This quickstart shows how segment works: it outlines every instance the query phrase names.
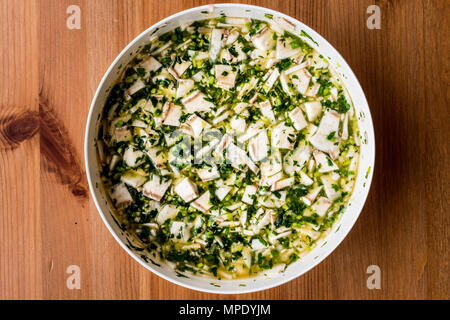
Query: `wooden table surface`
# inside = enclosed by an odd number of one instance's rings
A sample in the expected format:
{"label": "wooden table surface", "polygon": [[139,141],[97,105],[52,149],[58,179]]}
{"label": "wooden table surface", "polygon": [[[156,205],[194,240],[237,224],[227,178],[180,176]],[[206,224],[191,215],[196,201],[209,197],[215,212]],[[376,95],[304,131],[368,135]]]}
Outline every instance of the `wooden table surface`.
{"label": "wooden table surface", "polygon": [[[161,19],[184,9],[208,3],[204,1],[34,0],[0,0],[0,298],[58,299],[347,299],[450,298],[449,267],[450,218],[449,211],[450,68],[449,55],[450,5],[447,0],[437,1],[389,0],[253,1],[249,3],[271,8],[295,17],[318,31],[342,54],[357,76],[367,96],[375,127],[377,149],[374,180],[365,207],[352,231],[338,248],[323,262],[302,277],[273,289],[246,295],[214,295],[188,290],[157,277],[134,261],[115,241],[100,218],[89,192],[85,174],[83,150],[84,130],[91,100],[101,78],[115,57],[138,34]],[[367,29],[367,6],[377,4],[381,13],[381,30]],[[69,265],[79,265],[81,273],[81,289],[69,290],[66,285]],[[378,265],[381,271],[381,289],[369,290],[366,284],[369,265]],[[78,4],[81,15],[81,29],[67,29],[67,7]]]}

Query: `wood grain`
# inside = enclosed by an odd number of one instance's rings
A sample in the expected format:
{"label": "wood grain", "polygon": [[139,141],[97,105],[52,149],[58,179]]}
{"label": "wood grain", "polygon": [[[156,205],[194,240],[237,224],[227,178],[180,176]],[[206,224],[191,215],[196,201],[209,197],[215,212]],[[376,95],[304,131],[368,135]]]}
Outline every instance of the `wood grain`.
{"label": "wood grain", "polygon": [[[360,218],[344,242],[323,262],[305,275],[280,287],[253,294],[237,295],[212,295],[182,288],[159,278],[139,265],[120,248],[101,221],[89,193],[83,161],[84,129],[91,99],[104,72],[123,47],[142,31],[163,18],[184,9],[208,3],[204,1],[34,0],[0,0],[0,182],[0,298],[39,299],[352,299],[450,299],[449,204],[450,79],[449,36],[450,7],[447,0],[437,1],[390,0],[250,1],[245,2],[274,9],[295,17],[315,29],[335,46],[352,68],[360,81],[369,102],[375,127],[377,148],[375,175],[370,194]],[[382,30],[370,30],[366,27],[367,7],[375,3],[381,8]],[[366,268],[372,264],[380,266],[382,274],[382,290],[368,290]],[[74,4],[81,8],[81,30],[68,30],[66,8]],[[77,264],[81,270],[81,290],[68,290],[66,268]]]}

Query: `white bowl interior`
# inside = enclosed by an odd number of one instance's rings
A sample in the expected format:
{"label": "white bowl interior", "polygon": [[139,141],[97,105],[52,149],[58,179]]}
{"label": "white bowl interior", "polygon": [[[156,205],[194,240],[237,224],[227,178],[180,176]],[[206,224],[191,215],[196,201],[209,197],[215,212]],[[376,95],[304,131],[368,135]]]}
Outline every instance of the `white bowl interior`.
{"label": "white bowl interior", "polygon": [[[198,7],[181,12],[165,19],[146,30],[130,43],[121,53],[112,64],[101,81],[92,103],[87,124],[85,140],[85,159],[88,178],[92,195],[99,212],[108,228],[115,238],[128,253],[146,268],[167,280],[186,287],[197,290],[216,293],[241,293],[257,291],[273,287],[300,276],[318,264],[333,251],[346,236],[359,216],[369,191],[373,173],[375,150],[375,144],[373,126],[369,108],[363,91],[357,79],[343,58],[326,40],[313,30],[299,21],[276,11],[260,7],[236,4],[224,4],[220,5],[210,5]],[[305,31],[314,41],[304,35],[300,37],[323,55],[340,75],[350,95],[357,114],[361,136],[361,152],[359,168],[354,191],[347,209],[335,224],[330,232],[308,255],[287,267],[286,271],[280,275],[262,274],[254,278],[233,280],[219,280],[187,274],[181,275],[170,268],[163,262],[157,261],[136,248],[133,237],[121,230],[115,219],[106,195],[103,189],[99,174],[95,142],[98,126],[98,120],[110,88],[122,71],[122,67],[127,65],[143,45],[147,43],[152,34],[162,34],[188,22],[220,16],[223,12],[226,16],[246,17],[268,21],[264,14],[284,17],[296,25],[297,36],[301,30]]]}

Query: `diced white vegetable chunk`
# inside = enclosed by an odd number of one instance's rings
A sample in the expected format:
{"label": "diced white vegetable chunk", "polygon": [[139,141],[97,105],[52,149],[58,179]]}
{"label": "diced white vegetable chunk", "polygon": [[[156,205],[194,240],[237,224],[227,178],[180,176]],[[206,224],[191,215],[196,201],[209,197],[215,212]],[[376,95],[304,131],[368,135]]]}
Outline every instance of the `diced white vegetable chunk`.
{"label": "diced white vegetable chunk", "polygon": [[185,202],[189,202],[197,198],[198,196],[197,186],[187,178],[185,178],[179,182],[175,187],[174,190]]}
{"label": "diced white vegetable chunk", "polygon": [[224,112],[219,116],[213,119],[212,123],[215,125],[216,125],[227,119],[229,117],[230,113],[231,112],[227,111],[225,112]]}
{"label": "diced white vegetable chunk", "polygon": [[213,167],[205,167],[197,170],[197,172],[202,181],[206,182],[209,181],[220,178],[220,175],[216,166],[211,166]]}
{"label": "diced white vegetable chunk", "polygon": [[266,130],[261,130],[260,133],[250,139],[248,143],[248,149],[251,159],[256,162],[259,161],[263,160],[267,156],[269,149],[269,142]]}
{"label": "diced white vegetable chunk", "polygon": [[309,121],[314,121],[321,112],[322,110],[322,106],[320,102],[318,101],[310,101],[312,102],[308,102],[304,103],[305,110]]}
{"label": "diced white vegetable chunk", "polygon": [[336,137],[338,132],[340,119],[339,115],[336,111],[332,110],[326,110],[320,122],[317,132],[326,136],[327,136],[331,133],[335,131]]}
{"label": "diced white vegetable chunk", "polygon": [[294,128],[286,126],[284,122],[283,122],[279,124],[274,128],[273,127],[271,138],[271,143],[272,147],[283,149],[293,149],[296,138],[296,136]]}
{"label": "diced white vegetable chunk", "polygon": [[164,168],[165,164],[167,160],[167,153],[162,150],[161,148],[157,147],[153,147],[148,149],[147,153],[148,155],[155,167],[159,169]]}
{"label": "diced white vegetable chunk", "polygon": [[333,171],[339,169],[337,165],[330,159],[324,153],[314,149],[313,154],[314,158],[316,162],[319,167],[319,172],[321,173]]}
{"label": "diced white vegetable chunk", "polygon": [[216,155],[222,155],[222,151],[226,149],[231,144],[232,140],[233,140],[231,136],[225,133],[221,140],[217,146],[215,150]]}
{"label": "diced white vegetable chunk", "polygon": [[331,205],[332,203],[330,200],[324,197],[319,197],[317,200],[311,207],[320,217],[324,216]]}
{"label": "diced white vegetable chunk", "polygon": [[303,95],[305,94],[308,88],[311,78],[311,74],[309,74],[309,72],[304,69],[301,69],[296,71],[289,74],[290,77],[293,84],[297,89],[297,91]]}
{"label": "diced white vegetable chunk", "polygon": [[217,189],[215,194],[219,199],[221,202],[227,195],[231,190],[233,188],[229,186],[222,186],[218,188]]}
{"label": "diced white vegetable chunk", "polygon": [[348,120],[349,116],[347,112],[344,117],[344,120],[342,126],[342,132],[341,136],[342,140],[347,140],[349,135],[348,132]]}
{"label": "diced white vegetable chunk", "polygon": [[185,80],[181,79],[178,82],[178,87],[176,92],[176,96],[178,98],[176,99],[187,96],[185,95],[194,88],[194,80],[188,79]]}
{"label": "diced white vegetable chunk", "polygon": [[147,178],[144,176],[133,170],[127,170],[121,177],[121,181],[130,186],[134,188],[137,188],[144,184]]}
{"label": "diced white vegetable chunk", "polygon": [[264,126],[264,123],[262,121],[258,121],[255,123],[251,123],[248,127],[246,133],[236,139],[240,142],[244,142],[251,138],[260,132],[262,127]]}
{"label": "diced white vegetable chunk", "polygon": [[170,233],[174,235],[173,240],[176,241],[180,241],[184,242],[188,241],[189,237],[189,231],[185,222],[175,221],[171,221]]}
{"label": "diced white vegetable chunk", "polygon": [[170,102],[167,102],[163,107],[162,118],[163,122],[161,122],[165,125],[178,127],[180,123],[179,120],[182,114],[182,111],[180,107]]}
{"label": "diced white vegetable chunk", "polygon": [[127,188],[124,183],[120,183],[111,188],[114,190],[111,194],[111,197],[114,202],[116,207],[119,208],[125,207],[132,202],[133,202],[133,199]]}
{"label": "diced white vegetable chunk", "polygon": [[181,78],[182,74],[190,67],[192,63],[189,61],[184,61],[180,63],[176,63],[173,67],[174,68],[169,68],[169,71],[177,80]]}
{"label": "diced white vegetable chunk", "polygon": [[207,144],[205,146],[198,150],[194,150],[195,154],[195,159],[200,159],[207,155],[212,157],[211,152],[215,146],[219,143],[219,141],[218,139],[214,139]]}
{"label": "diced white vegetable chunk", "polygon": [[255,195],[256,195],[257,187],[256,185],[247,185],[245,188],[244,193],[242,197],[242,202],[252,205],[253,204]]}
{"label": "diced white vegetable chunk", "polygon": [[147,59],[146,59],[138,64],[138,68],[142,68],[148,73],[152,71],[156,71],[157,70],[162,66],[160,62],[153,57],[151,56]]}
{"label": "diced white vegetable chunk", "polygon": [[305,93],[305,96],[312,97],[316,96],[320,88],[320,84],[316,82],[311,86],[309,87]]}
{"label": "diced white vegetable chunk", "polygon": [[144,195],[154,200],[159,201],[160,201],[171,184],[172,181],[170,179],[168,180],[154,174],[152,174],[149,180],[143,186],[143,191],[142,191]]}
{"label": "diced white vegetable chunk", "polygon": [[206,79],[205,73],[202,71],[200,71],[196,73],[192,76],[192,79],[196,82],[202,82],[203,79]]}
{"label": "diced white vegetable chunk", "polygon": [[183,99],[182,102],[186,109],[188,113],[193,113],[199,111],[204,111],[208,112],[215,106],[212,102],[205,100],[206,96],[202,93],[199,91],[195,91],[188,96]]}
{"label": "diced white vegetable chunk", "polygon": [[237,72],[233,71],[233,67],[229,65],[220,65],[216,64],[215,67],[215,74],[217,81],[218,86],[224,89],[228,90],[234,87]]}
{"label": "diced white vegetable chunk", "polygon": [[142,80],[138,79],[130,86],[126,92],[126,94],[130,95],[130,96],[134,94],[144,88],[145,86],[144,82]]}
{"label": "diced white vegetable chunk", "polygon": [[270,233],[268,238],[270,243],[275,244],[276,240],[289,236],[291,233],[291,231],[285,231],[287,232],[283,232],[276,235],[272,233]]}
{"label": "diced white vegetable chunk", "polygon": [[280,73],[280,81],[283,91],[289,95],[292,95],[292,93],[290,89],[288,84],[286,75],[284,71]]}
{"label": "diced white vegetable chunk", "polygon": [[272,108],[272,106],[269,100],[262,101],[264,102],[259,103],[259,105],[262,115],[267,118],[272,122],[276,122],[275,117]]}
{"label": "diced white vegetable chunk", "polygon": [[189,125],[192,129],[193,131],[194,137],[199,137],[205,128],[209,128],[212,126],[207,122],[205,121],[200,117],[195,114],[193,114],[187,119],[185,123]]}
{"label": "diced white vegetable chunk", "polygon": [[249,103],[241,102],[237,104],[236,105],[234,108],[234,112],[239,115],[240,114],[247,108],[248,104]]}
{"label": "diced white vegetable chunk", "polygon": [[307,123],[305,119],[302,111],[300,107],[298,107],[293,110],[288,113],[290,114],[288,114],[293,123],[295,129],[299,131],[306,127],[307,125]]}
{"label": "diced white vegetable chunk", "polygon": [[166,220],[171,219],[173,219],[177,215],[179,211],[174,205],[170,204],[166,204],[160,209],[156,217],[156,221],[159,225],[163,224]]}
{"label": "diced white vegetable chunk", "polygon": [[266,28],[265,27],[262,31],[252,37],[251,40],[253,44],[257,49],[264,50],[268,50],[274,47],[275,45],[275,41],[273,38],[273,33],[270,29]]}
{"label": "diced white vegetable chunk", "polygon": [[284,34],[284,31],[288,31],[294,34],[296,33],[295,30],[295,24],[284,18],[279,16],[275,16],[273,19],[273,24],[275,24],[279,27],[281,31],[281,32],[279,33]]}
{"label": "diced white vegetable chunk", "polygon": [[251,243],[251,245],[252,249],[256,251],[261,250],[266,248],[267,246],[262,243],[259,239],[253,239]]}
{"label": "diced white vegetable chunk", "polygon": [[317,133],[309,139],[309,141],[315,148],[324,152],[328,153],[333,160],[337,158],[339,155],[339,147],[337,141],[336,143],[328,139],[327,136]]}
{"label": "diced white vegetable chunk", "polygon": [[133,168],[137,166],[143,162],[144,153],[141,151],[136,149],[136,151],[132,145],[129,145],[125,151],[123,156],[124,160],[127,165],[128,166]]}
{"label": "diced white vegetable chunk", "polygon": [[333,179],[330,175],[323,175],[321,178],[327,198],[331,201],[335,201],[339,197],[341,193],[339,191],[335,190],[334,185],[337,189],[338,188],[337,183],[337,181]]}
{"label": "diced white vegetable chunk", "polygon": [[222,47],[225,30],[223,29],[213,29],[211,33],[210,48],[210,57],[212,61],[215,61]]}
{"label": "diced white vegetable chunk", "polygon": [[261,175],[260,186],[270,186],[276,181],[282,179],[282,159],[279,150],[272,150],[271,154],[268,158],[261,162]]}
{"label": "diced white vegetable chunk", "polygon": [[300,53],[301,53],[301,48],[297,47],[293,49],[291,45],[292,41],[287,41],[286,37],[283,40],[280,36],[277,40],[276,47],[276,58],[279,59],[283,59],[291,57]]}
{"label": "diced white vegetable chunk", "polygon": [[284,168],[285,172],[289,175],[293,175],[296,172],[300,171],[304,166],[311,156],[311,149],[309,145],[301,145],[296,148],[292,153],[287,154],[287,155],[284,159],[284,164],[285,164]]}
{"label": "diced white vegetable chunk", "polygon": [[196,209],[204,213],[208,211],[212,206],[210,203],[210,192],[208,191],[207,191],[201,195],[201,196],[191,203],[191,207],[192,206]]}
{"label": "diced white vegetable chunk", "polygon": [[291,178],[282,179],[277,181],[272,185],[271,190],[272,191],[276,191],[293,185],[295,181],[295,178],[293,177],[289,177]]}
{"label": "diced white vegetable chunk", "polygon": [[235,145],[231,143],[227,148],[226,157],[229,162],[234,168],[239,170],[243,170],[245,165],[247,165],[255,174],[260,170],[246,154],[245,151]]}
{"label": "diced white vegetable chunk", "polygon": [[115,128],[114,133],[114,139],[116,142],[129,141],[131,140],[132,136],[130,130],[126,127],[122,127],[118,128]]}
{"label": "diced white vegetable chunk", "polygon": [[277,80],[280,75],[280,73],[278,69],[276,67],[274,70],[270,71],[270,75],[266,81],[263,88],[264,88],[265,92],[269,92]]}
{"label": "diced white vegetable chunk", "polygon": [[300,183],[306,186],[308,186],[312,185],[314,181],[304,172],[302,171],[300,171]]}
{"label": "diced white vegetable chunk", "polygon": [[301,198],[302,200],[305,204],[310,206],[314,201],[317,196],[320,192],[322,188],[322,185],[311,190],[308,194]]}
{"label": "diced white vegetable chunk", "polygon": [[235,116],[231,119],[230,124],[230,125],[234,132],[239,133],[244,133],[246,129],[246,121],[244,118],[237,116]]}

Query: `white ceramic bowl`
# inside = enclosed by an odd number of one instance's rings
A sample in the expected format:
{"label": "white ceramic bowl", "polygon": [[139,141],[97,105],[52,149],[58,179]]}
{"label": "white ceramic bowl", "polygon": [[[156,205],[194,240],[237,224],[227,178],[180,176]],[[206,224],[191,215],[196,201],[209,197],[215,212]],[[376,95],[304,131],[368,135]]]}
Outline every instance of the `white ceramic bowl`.
{"label": "white ceramic bowl", "polygon": [[[99,212],[104,222],[114,237],[125,250],[136,260],[146,268],[165,279],[182,286],[201,291],[216,293],[242,293],[258,291],[277,286],[293,279],[303,274],[318,264],[324,259],[336,248],[349,232],[360,214],[369,191],[373,172],[375,153],[375,144],[373,126],[368,104],[360,84],[351,69],[335,48],[328,43],[325,39],[313,30],[299,21],[279,12],[261,7],[238,4],[217,4],[198,7],[183,11],[164,19],[146,30],[131,42],[119,55],[110,66],[100,83],[92,102],[87,122],[85,141],[85,156],[86,170],[92,196]],[[228,16],[239,17],[246,17],[263,20],[268,20],[264,14],[282,17],[294,23],[298,35],[302,29],[313,39],[303,36],[303,40],[320,52],[339,73],[352,99],[358,118],[362,144],[359,169],[353,195],[349,206],[327,236],[305,257],[287,267],[286,271],[280,275],[260,275],[254,278],[234,280],[217,280],[209,278],[189,275],[182,276],[160,261],[151,261],[142,252],[136,249],[131,237],[120,229],[113,216],[111,207],[104,192],[100,178],[95,143],[95,138],[97,134],[99,116],[111,86],[117,79],[121,72],[121,67],[127,65],[142,45],[146,43],[153,34],[162,34],[187,22],[220,16],[222,13]]]}

